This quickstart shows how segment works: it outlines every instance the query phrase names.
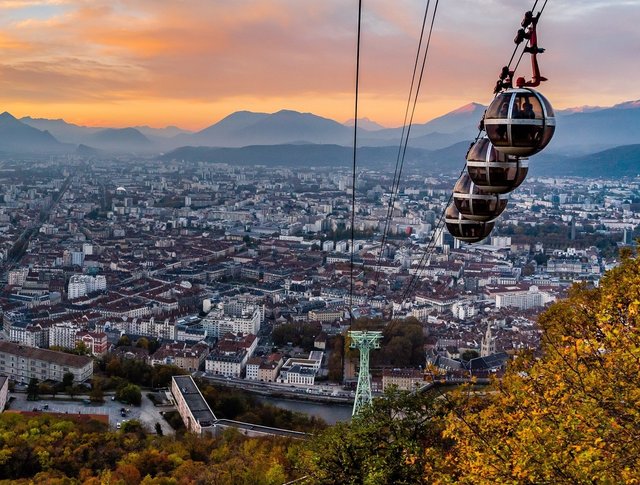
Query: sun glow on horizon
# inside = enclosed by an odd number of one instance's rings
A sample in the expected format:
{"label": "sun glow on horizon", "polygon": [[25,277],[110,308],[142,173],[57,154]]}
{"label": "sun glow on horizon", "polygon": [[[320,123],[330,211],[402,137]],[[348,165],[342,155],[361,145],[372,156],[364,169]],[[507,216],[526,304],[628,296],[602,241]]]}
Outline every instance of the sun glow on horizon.
{"label": "sun glow on horizon", "polygon": [[[22,117],[52,118],[87,126],[119,127],[145,125],[157,127],[172,125],[191,130],[200,130],[236,111],[274,112],[285,109],[311,113],[343,122],[353,117],[355,46],[355,18],[340,0],[326,0],[321,3],[289,0],[255,0],[226,4],[204,0],[193,0],[188,10],[174,3],[143,0],[134,4],[77,0],[0,0],[0,110]],[[587,105],[609,106],[638,98],[637,88],[627,80],[640,76],[640,64],[629,62],[640,37],[631,20],[634,6],[625,1],[612,1],[605,6],[593,0],[590,8],[580,12],[580,22],[576,22],[568,1],[550,2],[540,27],[542,43],[547,50],[540,60],[544,75],[551,80],[540,88],[558,109]],[[425,122],[473,102],[488,104],[499,69],[511,49],[512,31],[518,26],[523,7],[493,0],[482,6],[471,0],[464,0],[440,7],[414,122]],[[360,115],[388,127],[402,125],[424,3],[416,0],[400,0],[391,7],[383,0],[372,0],[366,9],[363,26]],[[600,34],[597,41],[575,42],[589,25],[597,23]],[[584,58],[599,62],[595,72]],[[500,8],[501,16],[490,15],[490,10]],[[520,68],[526,76],[529,67],[524,61]],[[602,22],[607,14],[617,22]]]}

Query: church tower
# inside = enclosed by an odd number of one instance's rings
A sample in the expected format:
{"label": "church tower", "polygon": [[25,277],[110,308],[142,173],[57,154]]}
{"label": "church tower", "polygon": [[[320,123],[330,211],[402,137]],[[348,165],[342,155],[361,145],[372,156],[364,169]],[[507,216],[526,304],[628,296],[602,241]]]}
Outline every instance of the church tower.
{"label": "church tower", "polygon": [[495,339],[492,335],[490,321],[487,324],[487,329],[481,343],[481,348],[480,357],[486,357],[495,353]]}

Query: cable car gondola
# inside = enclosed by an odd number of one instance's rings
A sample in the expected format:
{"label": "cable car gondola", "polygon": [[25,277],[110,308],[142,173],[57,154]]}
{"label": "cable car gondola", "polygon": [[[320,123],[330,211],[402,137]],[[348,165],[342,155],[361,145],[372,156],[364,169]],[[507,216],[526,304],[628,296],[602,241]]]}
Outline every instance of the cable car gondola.
{"label": "cable car gondola", "polygon": [[[495,97],[485,112],[479,126],[480,133],[467,153],[466,172],[458,179],[452,195],[453,201],[444,212],[446,226],[453,237],[465,242],[472,243],[481,241],[491,233],[496,220],[507,206],[507,198],[503,196],[518,187],[528,175],[528,157],[541,151],[548,145],[554,134],[556,122],[552,106],[542,94],[532,88],[547,80],[540,72],[537,56],[545,50],[538,46],[537,25],[544,7],[537,14],[527,10],[514,40],[516,47],[507,65],[502,68],[494,90]],[[521,43],[526,40],[527,44],[521,52],[531,54],[532,79],[527,80],[523,77],[514,78],[519,61],[512,71],[511,64]],[[485,138],[479,138],[483,130],[487,133]]]}
{"label": "cable car gondola", "polygon": [[518,187],[525,179],[528,173],[528,159],[510,156],[496,150],[487,137],[480,139],[473,144],[467,155],[467,173],[475,185],[484,192],[498,194],[506,194]]}
{"label": "cable car gondola", "polygon": [[493,229],[494,225],[494,221],[489,221],[483,222],[470,220],[463,217],[458,210],[453,201],[447,208],[445,212],[445,222],[447,229],[452,236],[461,241],[469,243],[476,243],[488,237]]}
{"label": "cable car gondola", "polygon": [[506,90],[497,95],[487,109],[484,119],[484,126],[488,137],[496,149],[504,154],[525,157],[533,155],[546,147],[550,141],[555,130],[555,118],[553,109],[547,99],[536,90],[526,87],[520,87]]}
{"label": "cable car gondola", "polygon": [[496,218],[505,210],[508,200],[506,196],[496,193],[485,192],[475,185],[467,173],[465,172],[460,177],[454,187],[453,192],[453,199],[456,207],[462,216],[466,219],[474,221],[484,222],[492,220]]}

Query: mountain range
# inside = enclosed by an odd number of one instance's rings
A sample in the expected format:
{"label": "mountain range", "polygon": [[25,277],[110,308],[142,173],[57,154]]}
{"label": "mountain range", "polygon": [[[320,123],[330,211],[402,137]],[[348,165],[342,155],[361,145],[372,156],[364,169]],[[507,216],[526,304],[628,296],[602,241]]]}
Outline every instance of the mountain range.
{"label": "mountain range", "polygon": [[[130,153],[142,155],[159,155],[181,159],[197,159],[243,163],[289,163],[298,162],[342,165],[351,151],[348,147],[353,141],[353,119],[344,124],[310,113],[282,110],[274,113],[236,112],[200,131],[194,133],[172,126],[160,129],[144,126],[121,128],[101,128],[76,125],[63,120],[25,117],[19,120],[7,112],[0,114],[0,153],[15,154],[72,153],[81,156],[108,156],[113,153]],[[557,126],[555,137],[545,151],[532,159],[532,171],[584,175],[587,166],[592,175],[628,174],[640,160],[637,145],[640,141],[640,101],[630,101],[610,107],[580,107],[556,112]],[[430,121],[411,126],[407,163],[419,162],[421,156],[430,169],[458,171],[469,143],[478,133],[477,126],[486,107],[477,103],[471,103]],[[395,164],[402,128],[383,128],[371,120],[361,119],[359,123],[358,141],[363,157],[375,163]],[[623,157],[618,164],[616,157]],[[537,159],[540,167],[535,169]]]}

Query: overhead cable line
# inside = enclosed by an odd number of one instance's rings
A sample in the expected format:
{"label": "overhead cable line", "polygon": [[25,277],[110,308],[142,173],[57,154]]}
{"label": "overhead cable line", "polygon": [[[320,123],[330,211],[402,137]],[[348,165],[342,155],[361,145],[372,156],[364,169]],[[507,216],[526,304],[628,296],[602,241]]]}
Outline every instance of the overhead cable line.
{"label": "overhead cable line", "polygon": [[356,55],[355,93],[354,112],[353,154],[352,173],[352,189],[351,212],[351,235],[350,274],[350,291],[349,306],[350,324],[354,322],[352,313],[353,305],[354,281],[354,262],[355,220],[356,198],[357,137],[358,121],[359,78],[360,62],[361,29],[362,7],[362,0],[358,0],[358,7],[357,30]]}
{"label": "overhead cable line", "polygon": [[400,180],[398,173],[400,165],[400,159],[403,151],[402,149],[405,136],[411,103],[419,60],[428,16],[428,12],[431,0],[427,0],[426,6],[423,18],[419,40],[414,63],[412,76],[409,93],[407,99],[400,140],[392,182],[389,202],[387,208],[387,214],[385,220],[385,225],[381,242],[381,248],[376,265],[376,284],[378,274],[387,237],[392,213],[393,213],[394,199],[393,195],[396,187],[396,180]]}
{"label": "overhead cable line", "polygon": [[[403,136],[400,143],[390,198],[382,241],[381,251],[378,257],[376,268],[378,270],[380,265],[385,244],[387,239],[396,198],[399,190],[399,185],[407,149],[409,139],[421,86],[432,36],[433,29],[439,1],[440,0],[436,0],[433,11],[428,35],[422,60],[421,67],[416,89],[414,95],[412,108],[408,126],[406,122],[406,112],[403,127]],[[414,66],[414,70],[407,108],[408,109],[416,73],[416,68],[424,32],[425,22],[423,21],[422,31],[419,45],[416,57],[416,63]],[[426,6],[424,20],[428,18],[428,12],[430,1],[428,1]],[[378,280],[380,271],[376,271],[376,283]],[[405,133],[405,125],[406,127],[406,136]]]}

